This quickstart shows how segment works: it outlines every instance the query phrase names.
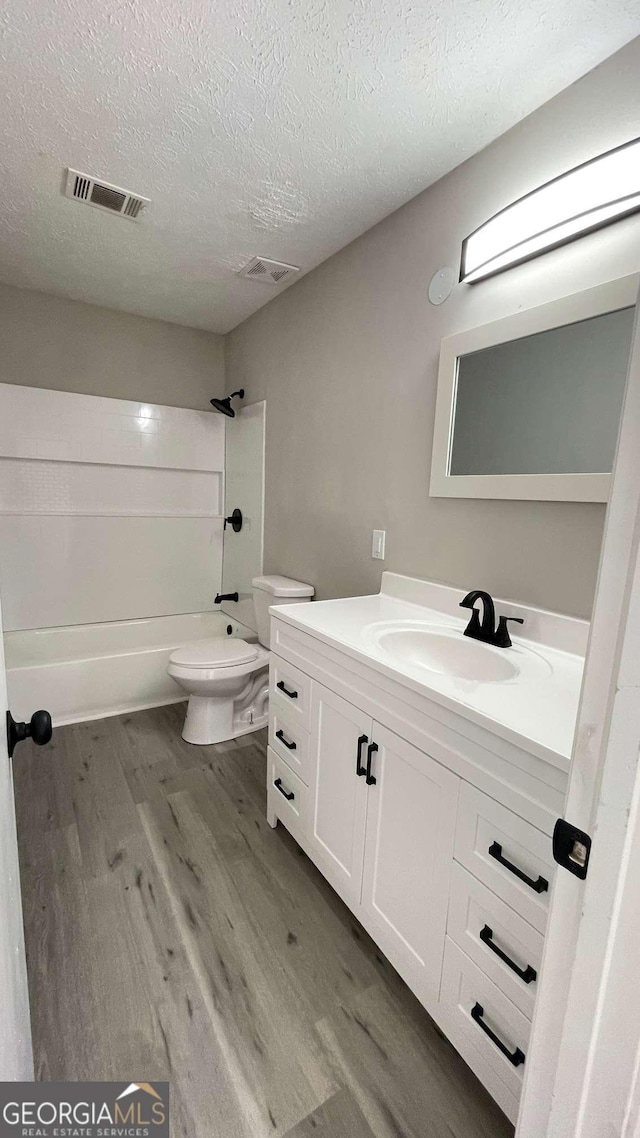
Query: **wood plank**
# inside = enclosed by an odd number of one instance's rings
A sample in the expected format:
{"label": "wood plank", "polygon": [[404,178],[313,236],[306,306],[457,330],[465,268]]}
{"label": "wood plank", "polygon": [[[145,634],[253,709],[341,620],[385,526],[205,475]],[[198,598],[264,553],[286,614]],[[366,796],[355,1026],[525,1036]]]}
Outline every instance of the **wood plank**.
{"label": "wood plank", "polygon": [[348,1087],[377,1138],[423,1138],[428,1134],[430,1138],[507,1138],[514,1133],[512,1126],[457,1053],[425,1013],[420,1024],[408,1016],[386,988],[378,984],[316,1025],[319,1035],[333,1063],[336,1077]]}
{"label": "wood plank", "polygon": [[173,1132],[185,1138],[300,1138],[317,1131],[339,1138],[505,1138],[513,1130],[347,908],[283,827],[272,831],[265,818],[266,732],[212,747],[194,747],[181,739],[183,704],[57,730],[49,754],[24,743],[15,776],[32,1016],[38,1077],[48,1079],[171,1079]]}
{"label": "wood plank", "polygon": [[349,1090],[343,1089],[288,1132],[285,1138],[308,1138],[313,1135],[328,1138],[373,1138],[373,1133]]}
{"label": "wood plank", "polygon": [[209,841],[207,828],[188,794],[181,792],[163,804],[154,801],[139,808],[143,824],[163,876],[192,968],[207,999],[210,1017],[219,1040],[226,1045],[227,1061],[237,1088],[238,1099],[252,1104],[256,1133],[280,1135],[324,1101],[338,1086],[328,1075],[325,1059],[317,1038],[300,1013],[289,975],[276,968],[262,941],[254,935],[241,898],[231,877]]}

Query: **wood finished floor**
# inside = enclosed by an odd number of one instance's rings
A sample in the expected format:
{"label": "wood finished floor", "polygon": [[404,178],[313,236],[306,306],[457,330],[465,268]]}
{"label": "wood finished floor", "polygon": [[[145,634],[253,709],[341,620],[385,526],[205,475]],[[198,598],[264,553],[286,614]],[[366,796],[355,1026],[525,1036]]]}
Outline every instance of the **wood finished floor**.
{"label": "wood finished floor", "polygon": [[342,1138],[510,1138],[512,1127],[341,901],[283,828],[272,831],[265,819],[265,734],[261,733],[214,747],[196,748],[180,739],[184,705],[173,706],[58,729],[46,751],[23,743],[15,755],[15,778],[29,976],[37,1078],[48,1080],[171,1080],[172,1135],[193,1138],[300,1138],[317,1133]]}

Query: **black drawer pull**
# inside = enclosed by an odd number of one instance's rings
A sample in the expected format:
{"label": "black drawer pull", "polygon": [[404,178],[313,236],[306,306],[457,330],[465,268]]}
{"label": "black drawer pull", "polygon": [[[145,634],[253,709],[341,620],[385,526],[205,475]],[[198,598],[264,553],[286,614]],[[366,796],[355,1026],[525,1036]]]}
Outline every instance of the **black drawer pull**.
{"label": "black drawer pull", "polygon": [[279,681],[276,685],[276,687],[291,699],[298,699],[298,691],[289,691],[286,687],[284,681]]}
{"label": "black drawer pull", "polygon": [[294,792],[287,792],[282,783],[281,778],[277,778],[274,783],[274,785],[289,802],[295,798]]}
{"label": "black drawer pull", "polygon": [[476,1002],[470,1013],[472,1017],[482,1030],[491,1040],[494,1044],[513,1066],[517,1067],[525,1062],[525,1056],[521,1049],[517,1047],[512,1053],[509,1049],[489,1027],[482,1018],[484,1010],[480,1004]]}
{"label": "black drawer pull", "polygon": [[282,730],[276,731],[276,738],[280,740],[287,749],[291,751],[296,751],[297,747],[296,743],[287,741]]}
{"label": "black drawer pull", "polygon": [[488,853],[507,869],[521,880],[537,893],[542,893],[548,890],[549,884],[547,880],[541,876],[535,881],[526,874],[502,855],[502,845],[494,841],[489,848]]}
{"label": "black drawer pull", "polygon": [[365,776],[367,773],[367,768],[361,763],[363,746],[368,742],[368,736],[364,734],[358,738],[357,749],[356,770],[357,776]]}
{"label": "black drawer pull", "polygon": [[369,743],[367,754],[366,779],[366,784],[369,786],[376,784],[376,778],[371,774],[372,758],[374,753],[378,752],[378,746],[375,742]]}
{"label": "black drawer pull", "polygon": [[516,964],[493,940],[493,930],[486,924],[479,934],[480,940],[494,953],[527,985],[537,979],[537,972],[532,966],[528,965],[523,969]]}

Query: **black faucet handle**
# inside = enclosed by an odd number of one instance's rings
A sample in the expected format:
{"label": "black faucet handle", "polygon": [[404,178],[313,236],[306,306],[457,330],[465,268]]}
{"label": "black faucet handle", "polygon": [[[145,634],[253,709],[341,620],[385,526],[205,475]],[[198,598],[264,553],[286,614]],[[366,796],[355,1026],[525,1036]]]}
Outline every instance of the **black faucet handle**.
{"label": "black faucet handle", "polygon": [[512,646],[512,641],[509,634],[508,625],[509,620],[520,624],[524,624],[523,618],[502,615],[499,618],[498,626],[493,643],[499,647],[508,647]]}

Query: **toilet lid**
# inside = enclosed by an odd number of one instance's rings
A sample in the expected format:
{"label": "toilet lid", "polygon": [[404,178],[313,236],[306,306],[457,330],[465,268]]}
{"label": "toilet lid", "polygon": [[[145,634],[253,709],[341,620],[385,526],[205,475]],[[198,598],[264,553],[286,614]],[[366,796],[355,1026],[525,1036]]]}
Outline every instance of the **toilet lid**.
{"label": "toilet lid", "polygon": [[258,654],[257,646],[236,638],[223,639],[222,637],[198,640],[177,649],[171,654],[170,662],[184,667],[203,668],[221,668],[229,666],[238,666],[255,660]]}

